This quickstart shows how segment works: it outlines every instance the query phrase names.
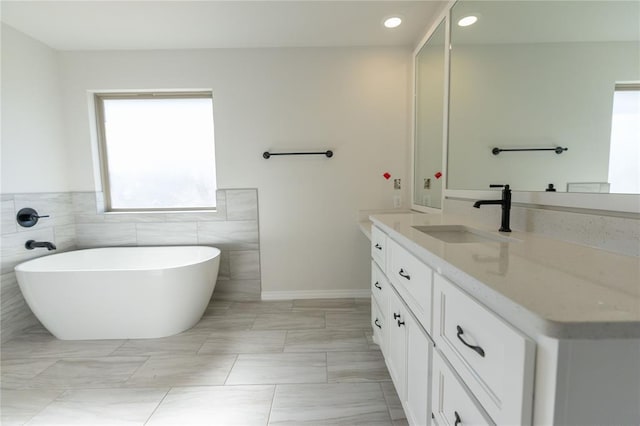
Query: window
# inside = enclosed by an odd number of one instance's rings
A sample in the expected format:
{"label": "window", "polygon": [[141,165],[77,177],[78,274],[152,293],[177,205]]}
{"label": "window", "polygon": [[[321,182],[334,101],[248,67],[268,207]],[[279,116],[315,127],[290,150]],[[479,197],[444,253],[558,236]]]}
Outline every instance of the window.
{"label": "window", "polygon": [[611,185],[611,193],[640,193],[640,172],[639,168],[640,160],[640,84],[616,84],[613,102],[612,125],[609,164],[609,174],[608,179]]}
{"label": "window", "polygon": [[107,211],[176,210],[209,210],[215,208],[216,179],[212,95],[208,93],[113,93],[95,95],[103,185]]}

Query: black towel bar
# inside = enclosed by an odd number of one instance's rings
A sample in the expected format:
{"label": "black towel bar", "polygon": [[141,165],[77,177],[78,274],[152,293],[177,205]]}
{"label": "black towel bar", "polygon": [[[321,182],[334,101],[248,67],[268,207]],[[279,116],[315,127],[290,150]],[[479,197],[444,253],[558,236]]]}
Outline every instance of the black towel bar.
{"label": "black towel bar", "polygon": [[497,155],[501,152],[508,151],[555,151],[556,154],[560,154],[563,152],[568,150],[569,149],[565,147],[545,148],[531,148],[509,149],[504,149],[495,147],[492,150],[493,155]]}
{"label": "black towel bar", "polygon": [[271,153],[267,151],[266,150],[263,154],[263,158],[268,159],[272,156],[295,155],[324,155],[330,159],[333,155],[333,151],[329,150],[328,150],[324,152],[295,152],[275,153]]}

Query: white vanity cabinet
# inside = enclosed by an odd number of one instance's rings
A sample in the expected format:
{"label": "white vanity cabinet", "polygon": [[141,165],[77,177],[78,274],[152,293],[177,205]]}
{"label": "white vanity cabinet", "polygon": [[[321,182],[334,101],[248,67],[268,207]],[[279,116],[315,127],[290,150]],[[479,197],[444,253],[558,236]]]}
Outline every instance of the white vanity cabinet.
{"label": "white vanity cabinet", "polygon": [[413,255],[396,241],[374,226],[372,230],[372,326],[374,330],[374,339],[381,347],[385,361],[410,425],[447,424],[455,425],[468,424],[530,424],[535,344]]}
{"label": "white vanity cabinet", "polygon": [[[385,214],[373,216],[373,230],[381,249],[373,248],[372,275],[372,308],[381,327],[373,336],[381,343],[384,357],[411,425],[573,425],[640,425],[640,321],[637,259],[543,238],[530,233],[519,233],[517,243],[502,246],[447,243],[419,232],[415,227],[441,224],[444,218],[438,215]],[[489,261],[511,258],[510,267],[496,274]]]}
{"label": "white vanity cabinet", "polygon": [[387,239],[386,234],[376,227],[372,227],[371,232],[371,257],[383,271],[386,269],[386,251]]}
{"label": "white vanity cabinet", "polygon": [[377,265],[376,263],[372,261],[371,278],[372,308],[371,310],[372,318],[373,339],[380,347],[383,354],[387,354],[387,340],[388,334],[387,329],[388,301],[389,297],[388,295],[391,290],[390,285],[384,274]]}
{"label": "white vanity cabinet", "polygon": [[[433,343],[424,328],[424,322],[430,324],[432,277],[431,270],[389,239],[375,226],[372,230],[372,260],[371,275],[372,307],[372,325],[374,332],[374,340],[381,348],[390,374],[410,425],[425,425],[430,423],[430,372]],[[407,276],[398,275],[402,280],[388,280],[389,271],[400,272]],[[408,298],[413,306],[419,306],[421,321],[417,319],[414,312],[406,302]],[[427,290],[419,289],[423,285]]]}
{"label": "white vanity cabinet", "polygon": [[385,360],[410,425],[426,425],[430,416],[429,404],[430,380],[430,362],[433,346],[429,337],[395,290],[391,289],[389,296],[389,308],[387,318],[387,328],[388,336]]}
{"label": "white vanity cabinet", "polygon": [[434,289],[434,339],[438,348],[464,382],[471,392],[497,424],[512,424],[525,425],[531,423],[532,410],[535,343],[473,299],[459,288],[440,275],[436,274]]}
{"label": "white vanity cabinet", "polygon": [[468,389],[441,355],[436,351],[433,358],[433,387],[432,410],[434,422],[440,426],[445,426],[474,425],[478,426],[485,425],[494,425],[490,418],[471,394]]}

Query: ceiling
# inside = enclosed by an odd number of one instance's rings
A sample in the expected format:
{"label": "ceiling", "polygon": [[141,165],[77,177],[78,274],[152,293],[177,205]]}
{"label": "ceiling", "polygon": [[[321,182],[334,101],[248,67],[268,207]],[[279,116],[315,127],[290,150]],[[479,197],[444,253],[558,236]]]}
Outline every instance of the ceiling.
{"label": "ceiling", "polygon": [[[231,1],[201,0],[162,1],[158,0],[128,1],[115,0],[105,1],[90,0],[78,1],[14,1],[2,0],[0,8],[2,22],[58,50],[154,49],[292,47],[359,46],[415,46],[424,34],[428,25],[444,6],[444,2],[428,0],[408,1],[350,1],[336,0],[272,1],[268,0],[254,1],[235,0]],[[382,24],[383,20],[392,15],[401,15],[404,24],[395,29],[385,29]]]}
{"label": "ceiling", "polygon": [[478,22],[468,27],[452,26],[452,44],[498,44],[521,43],[584,42],[638,41],[640,37],[640,2],[636,0],[628,1],[598,0],[572,1],[468,1],[456,3],[452,11],[452,22],[456,23],[462,17],[472,15],[478,16]]}

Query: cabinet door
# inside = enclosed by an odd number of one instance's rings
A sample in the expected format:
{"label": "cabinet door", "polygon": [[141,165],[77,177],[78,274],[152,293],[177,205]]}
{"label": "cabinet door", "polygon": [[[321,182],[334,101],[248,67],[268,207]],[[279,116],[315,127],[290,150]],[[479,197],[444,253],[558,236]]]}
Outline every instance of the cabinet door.
{"label": "cabinet door", "polygon": [[535,354],[535,346],[534,342],[475,300],[461,289],[436,273],[435,281],[434,330],[433,335],[437,346],[474,395],[497,424],[531,425],[532,417],[531,413],[533,398],[533,374]]}
{"label": "cabinet door", "polygon": [[387,325],[385,316],[378,303],[376,299],[372,297],[371,304],[371,315],[373,334],[373,339],[375,343],[379,345],[383,355],[388,351],[386,350],[387,344]]}
{"label": "cabinet door", "polygon": [[441,356],[437,350],[433,351],[433,372],[432,409],[434,416],[434,423],[443,426],[458,426],[465,425],[490,426],[494,424],[480,405],[474,398],[466,387],[453,371],[445,360]]}
{"label": "cabinet door", "polygon": [[393,240],[388,239],[386,252],[387,260],[387,275],[413,314],[429,333],[431,332],[432,280],[433,271],[425,264],[415,257]]}
{"label": "cabinet door", "polygon": [[430,370],[432,351],[433,345],[422,329],[410,314],[404,320],[406,329],[407,343],[407,354],[406,397],[403,401],[406,416],[410,425],[427,425],[431,419],[430,412]]}
{"label": "cabinet door", "polygon": [[375,226],[372,227],[371,250],[371,255],[375,262],[376,262],[383,272],[386,272],[386,252],[387,238],[385,233]]}
{"label": "cabinet door", "polygon": [[406,350],[407,340],[406,315],[404,305],[394,291],[390,291],[388,303],[389,303],[389,309],[387,317],[387,327],[388,337],[385,358],[390,375],[394,383],[396,390],[401,401],[405,400],[406,388]]}

